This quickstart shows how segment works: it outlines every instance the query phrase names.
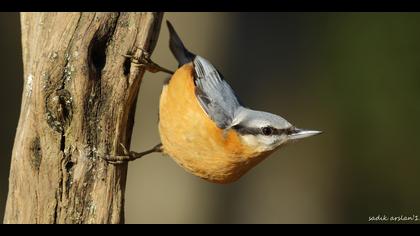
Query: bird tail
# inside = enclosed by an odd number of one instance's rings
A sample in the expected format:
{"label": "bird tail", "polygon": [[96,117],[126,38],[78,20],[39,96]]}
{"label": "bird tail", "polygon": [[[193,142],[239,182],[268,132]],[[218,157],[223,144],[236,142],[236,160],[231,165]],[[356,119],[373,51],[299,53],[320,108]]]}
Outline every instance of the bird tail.
{"label": "bird tail", "polygon": [[195,56],[195,55],[188,51],[185,47],[175,30],[171,23],[168,21],[166,21],[170,35],[170,39],[169,43],[170,49],[172,53],[177,60],[179,64],[179,67],[190,62],[194,60]]}

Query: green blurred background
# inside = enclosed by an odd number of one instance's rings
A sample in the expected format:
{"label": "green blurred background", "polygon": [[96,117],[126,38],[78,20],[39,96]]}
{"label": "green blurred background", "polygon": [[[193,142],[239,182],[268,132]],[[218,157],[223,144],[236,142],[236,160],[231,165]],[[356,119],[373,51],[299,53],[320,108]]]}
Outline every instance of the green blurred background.
{"label": "green blurred background", "polygon": [[[189,49],[207,58],[217,66],[246,105],[278,114],[300,127],[324,130],[324,134],[285,147],[257,166],[237,182],[226,186],[208,183],[185,172],[169,158],[156,153],[130,164],[126,195],[126,223],[368,223],[368,217],[383,214],[392,216],[420,214],[420,142],[420,14],[416,13],[166,13],[164,18],[171,21]],[[2,219],[7,191],[7,182],[13,139],[17,124],[22,90],[22,72],[19,13],[0,13],[0,65],[2,81],[0,88],[0,105],[2,109],[0,120],[0,219]],[[141,88],[131,149],[141,151],[159,142],[157,126],[158,102],[165,74],[147,74]],[[175,69],[177,64],[168,47],[168,31],[163,23],[153,59],[161,65]]]}

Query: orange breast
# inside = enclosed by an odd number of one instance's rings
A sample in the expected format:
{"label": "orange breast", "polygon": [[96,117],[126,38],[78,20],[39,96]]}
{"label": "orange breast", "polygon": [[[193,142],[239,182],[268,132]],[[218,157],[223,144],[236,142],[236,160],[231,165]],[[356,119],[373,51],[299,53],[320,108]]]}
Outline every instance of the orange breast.
{"label": "orange breast", "polygon": [[160,99],[159,120],[159,129],[164,151],[170,156],[181,166],[193,174],[205,179],[213,182],[224,183],[231,182],[237,179],[266,156],[260,153],[256,153],[242,143],[240,138],[235,131],[231,130],[226,131],[219,128],[216,125],[207,115],[199,103],[195,95],[195,87],[193,79],[193,65],[187,64],[177,70],[170,80],[168,84],[164,86]]}

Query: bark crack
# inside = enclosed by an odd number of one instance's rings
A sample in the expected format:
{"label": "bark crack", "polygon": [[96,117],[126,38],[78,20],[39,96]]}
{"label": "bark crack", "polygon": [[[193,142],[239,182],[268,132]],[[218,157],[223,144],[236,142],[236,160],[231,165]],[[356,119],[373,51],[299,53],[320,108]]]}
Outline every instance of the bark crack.
{"label": "bark crack", "polygon": [[[70,80],[73,69],[70,65],[71,56],[70,51],[72,47],[75,36],[79,28],[81,20],[83,13],[80,13],[76,24],[68,45],[65,51],[65,58],[64,70],[61,79],[61,83],[60,87],[56,91],[58,98],[58,112],[61,119],[61,129],[57,129],[60,131],[60,151],[62,156],[61,163],[65,163],[69,161],[67,156],[65,152],[66,144],[66,127],[70,125],[72,113],[72,98],[70,92],[64,88],[66,88],[66,82]],[[58,222],[60,208],[62,208],[64,204],[63,196],[67,191],[66,185],[68,184],[68,180],[70,176],[70,172],[65,167],[64,169],[62,164],[59,170],[60,176],[59,183],[57,191],[57,201],[54,212],[54,223]]]}

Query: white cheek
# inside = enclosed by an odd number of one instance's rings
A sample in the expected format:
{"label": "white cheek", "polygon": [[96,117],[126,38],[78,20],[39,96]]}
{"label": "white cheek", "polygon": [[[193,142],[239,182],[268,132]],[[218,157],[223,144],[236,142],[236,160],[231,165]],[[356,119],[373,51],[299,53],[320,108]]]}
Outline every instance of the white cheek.
{"label": "white cheek", "polygon": [[247,146],[255,148],[259,147],[261,145],[259,141],[256,136],[252,135],[243,135],[245,136],[241,136],[243,140],[243,141]]}
{"label": "white cheek", "polygon": [[243,137],[242,135],[243,142],[248,146],[255,149],[260,152],[267,151],[271,150],[275,148],[279,145],[279,141],[280,141],[278,137],[274,137],[259,135],[244,135]]}
{"label": "white cheek", "polygon": [[272,150],[277,147],[279,143],[279,139],[278,137],[266,136],[262,136],[261,138],[260,136],[260,141],[264,144],[266,152],[267,151]]}

